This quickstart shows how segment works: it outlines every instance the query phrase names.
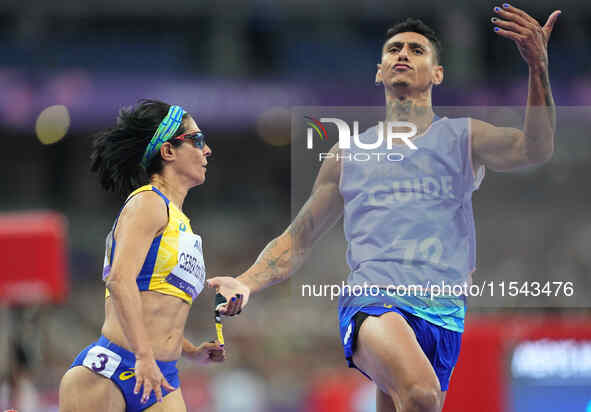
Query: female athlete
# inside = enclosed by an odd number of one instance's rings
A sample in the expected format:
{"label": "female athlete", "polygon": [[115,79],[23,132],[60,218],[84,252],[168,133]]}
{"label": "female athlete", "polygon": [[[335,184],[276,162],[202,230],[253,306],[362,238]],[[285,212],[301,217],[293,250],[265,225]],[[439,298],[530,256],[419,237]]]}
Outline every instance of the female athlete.
{"label": "female athlete", "polygon": [[60,412],[125,411],[187,411],[181,392],[176,362],[182,354],[200,363],[221,362],[225,357],[224,347],[216,341],[195,346],[184,337],[184,330],[191,303],[203,289],[205,282],[205,269],[200,236],[193,233],[189,220],[181,209],[188,190],[204,183],[208,158],[212,152],[194,119],[180,107],[153,100],[140,100],[135,106],[120,110],[115,128],[103,132],[94,137],[91,170],[97,173],[104,189],[117,192],[127,198],[107,237],[103,276],[106,286],[105,317],[101,337],[78,355],[62,379],[59,394]]}

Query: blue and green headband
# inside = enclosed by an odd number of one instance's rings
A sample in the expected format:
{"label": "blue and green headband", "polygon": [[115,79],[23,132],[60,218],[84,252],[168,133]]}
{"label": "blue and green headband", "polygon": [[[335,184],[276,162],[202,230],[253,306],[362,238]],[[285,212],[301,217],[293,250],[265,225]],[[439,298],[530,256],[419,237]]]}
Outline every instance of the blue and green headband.
{"label": "blue and green headband", "polygon": [[147,147],[143,156],[141,163],[145,168],[147,168],[151,160],[159,151],[163,143],[172,138],[182,123],[182,116],[186,113],[183,107],[172,105],[167,114],[161,122],[158,128]]}

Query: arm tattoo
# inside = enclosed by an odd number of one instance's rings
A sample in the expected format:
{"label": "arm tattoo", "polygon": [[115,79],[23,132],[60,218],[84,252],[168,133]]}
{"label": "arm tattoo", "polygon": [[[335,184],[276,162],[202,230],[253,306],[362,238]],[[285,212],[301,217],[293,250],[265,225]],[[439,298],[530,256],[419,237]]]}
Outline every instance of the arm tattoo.
{"label": "arm tattoo", "polygon": [[288,277],[303,259],[299,259],[304,256],[308,247],[307,245],[312,237],[314,227],[313,214],[304,205],[304,208],[289,227],[287,231],[289,238],[289,242],[287,245],[281,242],[280,238],[275,239],[269,243],[261,253],[254,265],[259,266],[257,271],[250,276],[258,285],[265,287],[280,282]]}
{"label": "arm tattoo", "polygon": [[289,228],[288,231],[292,240],[293,244],[298,246],[303,243],[307,243],[306,240],[312,236],[314,229],[314,221],[312,213],[308,210],[306,210],[306,206],[304,206],[304,210],[299,214]]}
{"label": "arm tattoo", "polygon": [[556,123],[556,119],[555,106],[553,98],[550,84],[549,79],[549,75],[547,71],[539,73],[541,86],[542,86],[542,90],[544,98],[545,105],[548,111],[548,115],[550,116],[552,129],[555,130]]}
{"label": "arm tattoo", "polygon": [[539,74],[542,87],[544,95],[545,103],[548,107],[553,105],[553,100],[552,96],[549,81],[548,74],[547,72],[543,72]]}
{"label": "arm tattoo", "polygon": [[261,253],[254,265],[263,265],[261,269],[252,274],[252,279],[261,286],[265,286],[279,282],[284,278],[282,271],[282,264],[284,264],[286,260],[289,261],[289,248],[282,251],[276,250],[279,244],[278,239],[275,239],[269,243]]}

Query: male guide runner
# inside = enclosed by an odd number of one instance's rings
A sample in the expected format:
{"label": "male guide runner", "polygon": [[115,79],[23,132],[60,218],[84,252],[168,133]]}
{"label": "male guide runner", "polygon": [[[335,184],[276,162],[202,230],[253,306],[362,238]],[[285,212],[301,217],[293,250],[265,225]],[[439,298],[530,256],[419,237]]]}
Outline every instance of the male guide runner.
{"label": "male guide runner", "polygon": [[[471,195],[481,181],[485,166],[497,172],[546,162],[554,152],[555,108],[549,82],[547,44],[560,10],[553,12],[543,27],[523,11],[506,3],[493,9],[497,16],[492,18],[495,34],[513,40],[529,68],[529,87],[523,129],[497,127],[482,121],[468,118],[450,119],[437,117],[432,110],[431,88],[442,83],[444,71],[439,61],[440,47],[436,34],[420,21],[408,19],[389,30],[376,76],[376,83],[383,84],[386,98],[386,121],[410,121],[417,126],[418,134],[413,140],[419,148],[415,153],[405,152],[405,160],[398,165],[347,161],[348,157],[335,146],[331,151],[335,155],[324,160],[309,198],[287,230],[267,245],[251,268],[235,279],[212,278],[208,282],[227,298],[241,294],[238,304],[221,309],[221,314],[234,315],[248,302],[249,294],[285,280],[299,269],[308,256],[314,243],[344,215],[344,227],[348,245],[347,258],[351,271],[347,283],[376,285],[444,278],[467,279],[475,268],[475,242]],[[381,296],[342,296],[339,303],[341,337],[349,366],[357,368],[377,384],[377,411],[428,412],[441,411],[452,372],[458,357],[466,304],[462,298],[430,301],[416,297]],[[429,191],[426,185],[405,188],[404,182],[428,178],[447,182],[449,190]],[[375,142],[376,130],[372,127],[359,137]],[[415,243],[412,255],[398,241]],[[401,144],[396,150],[406,150]]]}

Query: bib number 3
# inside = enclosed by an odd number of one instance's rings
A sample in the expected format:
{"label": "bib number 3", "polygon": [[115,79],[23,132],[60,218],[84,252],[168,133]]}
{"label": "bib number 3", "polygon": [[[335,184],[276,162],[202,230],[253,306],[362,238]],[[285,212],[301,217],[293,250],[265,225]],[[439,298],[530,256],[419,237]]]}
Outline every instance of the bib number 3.
{"label": "bib number 3", "polygon": [[96,365],[94,361],[92,363],[92,369],[93,371],[98,373],[103,371],[104,370],[109,358],[106,354],[102,353],[101,353],[96,356],[99,360],[99,365]]}
{"label": "bib number 3", "polygon": [[110,379],[113,374],[121,362],[122,359],[120,355],[104,347],[98,345],[91,348],[87,353],[82,363],[86,367],[90,369],[96,373],[104,376]]}

